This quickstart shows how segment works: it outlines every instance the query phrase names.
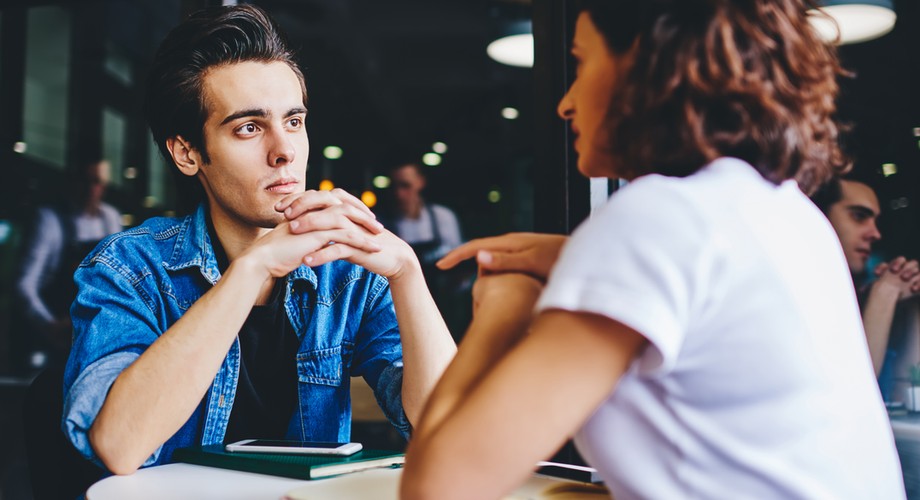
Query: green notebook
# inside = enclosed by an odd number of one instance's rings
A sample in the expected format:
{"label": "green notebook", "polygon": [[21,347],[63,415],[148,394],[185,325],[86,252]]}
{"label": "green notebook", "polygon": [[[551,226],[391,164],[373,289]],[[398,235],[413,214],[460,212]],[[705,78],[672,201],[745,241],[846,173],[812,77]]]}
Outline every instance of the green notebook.
{"label": "green notebook", "polygon": [[173,461],[250,472],[301,479],[316,479],[374,468],[392,468],[401,467],[404,461],[404,454],[387,450],[366,449],[349,456],[301,455],[285,454],[227,452],[222,445],[210,445],[177,449],[172,456]]}

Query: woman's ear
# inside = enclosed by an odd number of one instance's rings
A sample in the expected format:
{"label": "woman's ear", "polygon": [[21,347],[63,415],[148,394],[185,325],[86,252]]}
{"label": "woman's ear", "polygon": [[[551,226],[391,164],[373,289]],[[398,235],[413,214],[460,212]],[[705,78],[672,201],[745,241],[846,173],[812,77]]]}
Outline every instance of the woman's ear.
{"label": "woman's ear", "polygon": [[197,150],[192,146],[183,138],[177,135],[166,139],[166,145],[175,164],[183,174],[192,177],[197,174],[201,163],[201,157]]}

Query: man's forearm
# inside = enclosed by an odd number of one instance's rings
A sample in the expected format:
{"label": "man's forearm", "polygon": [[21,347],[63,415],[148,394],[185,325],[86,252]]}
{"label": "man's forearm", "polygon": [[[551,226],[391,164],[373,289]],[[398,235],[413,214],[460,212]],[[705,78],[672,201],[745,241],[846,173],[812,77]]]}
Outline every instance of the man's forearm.
{"label": "man's forearm", "polygon": [[409,269],[399,277],[390,279],[390,287],[400,332],[403,354],[404,370],[402,392],[403,407],[407,417],[413,425],[417,424],[426,400],[456,352],[456,346],[427,287],[420,268],[416,265]]}
{"label": "man's forearm", "polygon": [[233,263],[218,283],[189,309],[187,313],[161,336],[130,366],[119,375],[112,387],[89,433],[89,438],[95,452],[110,470],[117,474],[131,473],[143,464],[146,459],[184,424],[200,402],[211,383],[268,277],[262,270],[241,259]]}
{"label": "man's forearm", "polygon": [[884,360],[896,306],[899,296],[899,290],[877,282],[870,290],[862,314],[862,318],[867,340],[869,351],[876,376],[880,374]]}

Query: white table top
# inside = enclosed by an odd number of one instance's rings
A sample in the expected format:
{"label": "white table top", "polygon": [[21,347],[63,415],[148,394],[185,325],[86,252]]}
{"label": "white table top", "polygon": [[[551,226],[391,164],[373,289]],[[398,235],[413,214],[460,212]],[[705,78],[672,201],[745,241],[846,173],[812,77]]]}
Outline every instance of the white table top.
{"label": "white table top", "polygon": [[91,486],[86,493],[87,500],[112,500],[121,499],[144,500],[160,500],[164,499],[179,500],[208,499],[243,500],[278,500],[287,492],[310,481],[308,481],[180,463],[142,469],[131,475],[107,477]]}
{"label": "white table top", "polygon": [[[142,469],[129,476],[112,476],[99,481],[89,488],[86,496],[88,500],[194,500],[270,500],[281,500],[286,493],[297,490],[297,499],[319,500],[365,498],[376,500],[396,500],[398,496],[398,485],[402,469],[373,469],[326,479],[308,481],[180,463]],[[510,500],[528,500],[541,498],[541,492],[564,483],[581,484],[561,479],[535,475],[506,498]],[[594,493],[572,493],[564,498],[596,500],[607,496]]]}

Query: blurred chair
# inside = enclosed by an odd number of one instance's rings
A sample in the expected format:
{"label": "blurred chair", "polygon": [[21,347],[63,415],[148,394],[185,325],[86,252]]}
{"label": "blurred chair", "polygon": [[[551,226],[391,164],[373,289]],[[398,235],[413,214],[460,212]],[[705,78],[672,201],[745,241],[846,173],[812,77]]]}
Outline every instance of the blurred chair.
{"label": "blurred chair", "polygon": [[50,364],[34,379],[27,392],[23,408],[26,449],[34,500],[51,500],[82,498],[89,486],[106,475],[105,471],[79,454],[66,437],[61,429],[61,421],[63,410],[63,383],[64,361],[57,361]]}

